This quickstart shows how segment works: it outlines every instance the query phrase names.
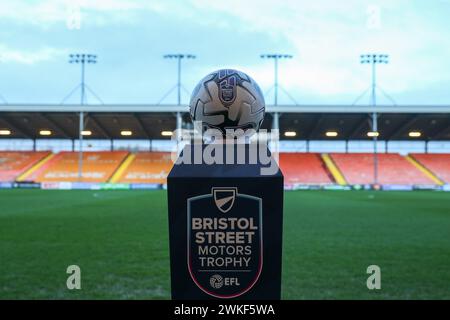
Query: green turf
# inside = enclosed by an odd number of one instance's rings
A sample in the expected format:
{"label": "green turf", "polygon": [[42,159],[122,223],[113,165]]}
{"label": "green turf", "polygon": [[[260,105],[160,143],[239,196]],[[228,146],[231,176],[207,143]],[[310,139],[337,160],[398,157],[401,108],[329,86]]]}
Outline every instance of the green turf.
{"label": "green turf", "polygon": [[[170,297],[166,193],[162,191],[53,191],[31,190],[0,190],[0,298],[41,298],[62,299],[81,298],[145,299]],[[283,299],[389,299],[393,298],[410,299],[450,298],[450,193],[426,192],[379,192],[300,191],[285,193],[284,253],[283,260]],[[382,274],[382,290],[370,292],[366,287],[366,267],[372,264],[380,265]],[[82,290],[69,291],[66,287],[66,267],[72,264],[80,265],[82,272]]]}

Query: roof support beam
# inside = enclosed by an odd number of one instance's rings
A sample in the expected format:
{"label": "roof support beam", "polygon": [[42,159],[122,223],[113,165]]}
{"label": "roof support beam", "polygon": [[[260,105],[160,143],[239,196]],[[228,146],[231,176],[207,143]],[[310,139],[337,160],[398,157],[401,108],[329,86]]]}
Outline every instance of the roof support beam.
{"label": "roof support beam", "polygon": [[444,124],[440,126],[435,130],[434,131],[434,132],[427,136],[429,140],[433,139],[436,139],[443,135],[443,133],[444,133],[450,130],[450,117],[447,122]]}
{"label": "roof support beam", "polygon": [[18,123],[11,117],[10,117],[3,114],[1,116],[0,114],[0,119],[7,123],[12,130],[18,132],[28,138],[34,139],[36,137],[36,133],[35,133],[31,131],[27,128]]}
{"label": "roof support beam", "polygon": [[310,140],[315,136],[316,136],[318,132],[321,127],[322,121],[323,123],[324,118],[322,114],[318,114],[320,115],[317,115],[316,120],[314,124],[309,131],[307,135],[307,139]]}
{"label": "roof support beam", "polygon": [[443,133],[449,129],[450,129],[450,117],[447,117],[447,120],[442,123],[441,125],[436,128],[433,129],[428,132],[426,132],[427,136],[428,140],[435,139],[441,135]]}
{"label": "roof support beam", "polygon": [[89,121],[91,121],[98,130],[99,128],[100,133],[106,138],[111,139],[112,137],[112,136],[99,122],[92,114],[86,114],[85,116],[86,122]]}
{"label": "roof support beam", "polygon": [[372,123],[371,115],[366,115],[362,116],[355,126],[349,131],[348,139],[353,139],[358,138],[358,134],[367,126],[369,129],[371,126],[371,121]]}
{"label": "roof support beam", "polygon": [[142,120],[137,113],[133,113],[132,116],[136,121],[140,130],[145,134],[148,139],[151,137],[151,134],[150,134],[145,126],[145,125]]}
{"label": "roof support beam", "polygon": [[419,117],[418,115],[413,115],[401,123],[398,127],[392,130],[392,134],[389,135],[386,140],[390,140],[395,139],[401,137],[404,132],[412,125],[416,122]]}
{"label": "roof support beam", "polygon": [[46,113],[40,113],[39,115],[43,118],[48,122],[55,128],[62,133],[65,138],[71,138],[71,134],[68,132],[61,126],[55,121],[49,117]]}

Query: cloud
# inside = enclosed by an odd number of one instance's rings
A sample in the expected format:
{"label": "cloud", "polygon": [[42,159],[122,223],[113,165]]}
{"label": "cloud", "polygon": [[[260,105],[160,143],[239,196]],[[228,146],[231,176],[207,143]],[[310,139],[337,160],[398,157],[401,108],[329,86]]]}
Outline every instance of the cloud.
{"label": "cloud", "polygon": [[67,50],[64,50],[48,47],[41,48],[37,50],[30,51],[11,48],[3,44],[0,44],[0,62],[9,62],[23,64],[34,64],[39,62],[51,60],[67,54]]}
{"label": "cloud", "polygon": [[132,0],[43,0],[39,1],[17,0],[12,1],[4,1],[0,2],[0,18],[4,20],[18,24],[29,24],[40,27],[46,28],[63,23],[67,23],[75,17],[81,19],[81,23],[87,23],[99,26],[103,26],[116,23],[133,23],[141,17],[143,13],[155,13],[163,15],[177,15],[193,18],[193,13],[188,2],[179,2],[170,0],[164,1]]}
{"label": "cloud", "polygon": [[[27,65],[56,58],[68,53],[58,46],[69,45],[80,50],[93,47],[98,53],[122,50],[146,63],[167,50],[196,53],[199,58],[183,76],[184,82],[196,82],[198,75],[206,74],[216,67],[226,65],[240,69],[254,77],[266,92],[273,84],[273,62],[259,59],[257,54],[276,52],[293,54],[295,59],[279,62],[279,84],[300,101],[303,96],[332,99],[344,102],[357,96],[370,85],[370,67],[359,63],[359,54],[373,52],[390,54],[390,64],[377,67],[377,75],[380,86],[391,95],[414,96],[415,91],[438,87],[450,82],[449,64],[450,38],[446,36],[448,28],[446,13],[449,2],[445,0],[432,3],[404,0],[354,0],[340,1],[318,0],[314,1],[300,0],[234,0],[222,1],[200,0],[37,0],[0,1],[0,19],[5,37],[0,48],[4,60]],[[91,28],[86,32],[67,34],[66,29],[71,18],[77,18],[78,8],[82,30],[86,26]],[[38,47],[22,49],[24,33],[33,38],[27,45]],[[153,65],[162,74],[165,67]],[[442,89],[442,97],[449,95]],[[143,44],[148,39],[149,47]],[[123,73],[134,73],[128,69]]]}
{"label": "cloud", "polygon": [[[442,37],[448,28],[445,16],[438,7],[430,5],[423,8],[417,3],[403,0],[397,1],[371,1],[349,0],[344,3],[337,1],[300,1],[296,0],[274,1],[267,0],[249,1],[232,0],[226,1],[193,0],[194,5],[201,10],[207,8],[223,15],[237,18],[241,21],[240,28],[264,32],[269,36],[285,39],[286,45],[267,49],[270,51],[294,54],[294,60],[280,63],[280,82],[287,88],[296,92],[304,91],[322,95],[328,94],[333,95],[346,92],[359,93],[368,86],[370,80],[368,67],[359,65],[359,55],[363,53],[390,53],[391,64],[378,67],[379,80],[389,92],[398,93],[435,84],[437,80],[450,80],[450,75],[444,71],[448,65],[447,58],[450,53],[450,39]],[[266,84],[271,77],[271,65],[269,73],[259,65],[254,72]],[[285,52],[288,43],[293,50],[289,52]]]}

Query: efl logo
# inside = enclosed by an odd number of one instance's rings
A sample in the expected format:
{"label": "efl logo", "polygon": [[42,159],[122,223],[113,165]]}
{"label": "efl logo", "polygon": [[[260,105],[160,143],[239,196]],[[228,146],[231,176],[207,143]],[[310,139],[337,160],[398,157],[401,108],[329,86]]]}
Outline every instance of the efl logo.
{"label": "efl logo", "polygon": [[263,245],[262,200],[257,197],[239,193],[237,188],[227,187],[212,188],[211,193],[190,198],[187,201],[187,253],[187,262],[190,275],[195,284],[204,292],[216,298],[235,298],[250,290],[258,280],[262,270],[263,262]]}
{"label": "efl logo", "polygon": [[217,274],[210,277],[210,284],[212,288],[217,289],[218,289],[225,285],[226,286],[240,286],[239,280],[240,279],[236,277],[228,278],[224,278],[221,276]]}

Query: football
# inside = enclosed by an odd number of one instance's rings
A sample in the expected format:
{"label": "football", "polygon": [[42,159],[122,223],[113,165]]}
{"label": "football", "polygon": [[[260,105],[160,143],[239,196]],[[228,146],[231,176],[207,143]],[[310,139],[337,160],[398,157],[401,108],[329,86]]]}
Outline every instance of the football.
{"label": "football", "polygon": [[203,132],[210,128],[219,129],[225,136],[227,128],[235,130],[240,129],[244,130],[253,129],[257,131],[260,127],[264,118],[265,110],[265,104],[263,95],[257,83],[251,77],[244,73],[233,69],[222,69],[211,73],[204,77],[195,87],[190,100],[190,113],[192,120],[201,122],[201,129]]}

